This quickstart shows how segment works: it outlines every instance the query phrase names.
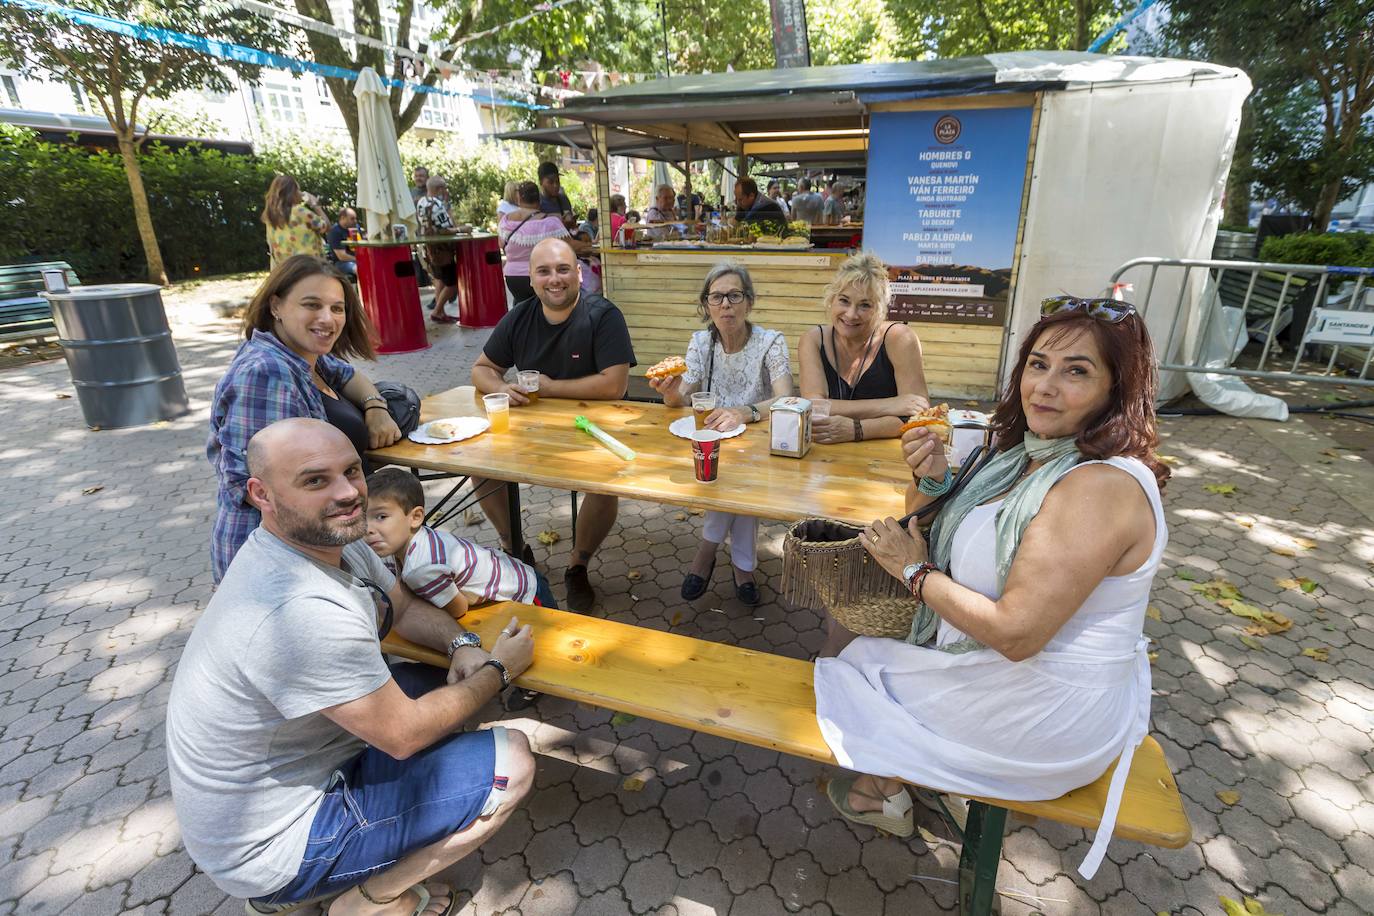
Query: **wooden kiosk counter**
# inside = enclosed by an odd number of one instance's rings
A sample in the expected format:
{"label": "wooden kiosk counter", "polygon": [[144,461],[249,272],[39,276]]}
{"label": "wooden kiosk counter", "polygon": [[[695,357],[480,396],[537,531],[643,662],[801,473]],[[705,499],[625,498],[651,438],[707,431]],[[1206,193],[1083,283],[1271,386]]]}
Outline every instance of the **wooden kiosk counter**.
{"label": "wooden kiosk counter", "polygon": [[[698,316],[697,299],[703,279],[713,265],[729,260],[746,266],[756,287],[756,302],[750,319],[758,325],[784,334],[788,342],[793,373],[799,373],[797,347],[803,332],[828,320],[823,310],[823,293],[837,266],[852,253],[846,250],[818,249],[797,252],[726,249],[609,249],[602,251],[605,294],[624,312],[633,336],[637,360],[636,375],[668,355],[685,355],[691,333],[705,326]],[[933,389],[949,396],[987,397],[996,386],[1002,334],[1001,328],[972,325],[933,324],[920,326],[927,380]]]}
{"label": "wooden kiosk counter", "polygon": [[[689,75],[625,84],[566,100],[553,114],[562,125],[500,136],[591,151],[601,213],[611,210],[610,155],[689,164],[704,159],[728,159],[733,174],[748,174],[751,161],[818,175],[864,176],[862,247],[887,263],[893,291],[888,315],[915,328],[922,342],[927,380],[934,397],[991,399],[1008,380],[1021,338],[1037,320],[1042,298],[1062,294],[1102,296],[1114,268],[1138,257],[1205,258],[1220,215],[1220,196],[1249,79],[1239,71],[1203,62],[1064,52],[1025,52],[953,59]],[[823,248],[800,251],[695,248],[613,248],[603,232],[600,251],[606,293],[626,313],[642,372],[665,355],[684,353],[691,333],[702,326],[694,308],[701,281],[714,263],[732,259],[748,266],[757,288],[756,322],[787,334],[794,362],[800,333],[826,321],[820,295],[846,251]],[[1174,311],[1153,307],[1145,318],[1160,349],[1182,349],[1185,335],[1171,333],[1176,314],[1202,296],[1162,273],[1148,279],[1155,301],[1179,303]]]}

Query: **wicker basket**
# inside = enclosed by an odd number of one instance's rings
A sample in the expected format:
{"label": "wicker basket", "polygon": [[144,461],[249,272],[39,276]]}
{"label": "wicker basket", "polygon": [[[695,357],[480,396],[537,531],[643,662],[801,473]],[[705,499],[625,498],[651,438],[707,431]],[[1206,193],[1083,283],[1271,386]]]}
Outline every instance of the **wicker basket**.
{"label": "wicker basket", "polygon": [[789,529],[784,541],[784,565],[782,579],[782,600],[796,606],[821,606],[841,625],[859,635],[906,639],[919,604],[901,582],[869,555],[858,539],[862,528],[830,519],[810,518],[798,522]]}

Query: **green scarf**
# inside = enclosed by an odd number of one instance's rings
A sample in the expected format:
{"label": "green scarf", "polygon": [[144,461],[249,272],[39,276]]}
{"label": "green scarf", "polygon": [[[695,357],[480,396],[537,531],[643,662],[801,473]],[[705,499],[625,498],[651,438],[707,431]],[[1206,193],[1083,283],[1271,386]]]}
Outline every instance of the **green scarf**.
{"label": "green scarf", "polygon": [[[996,579],[999,592],[1004,585],[1024,531],[1038,512],[1047,493],[1062,474],[1083,460],[1073,436],[1044,440],[1027,430],[1023,443],[995,456],[939,511],[930,532],[929,543],[930,562],[947,573],[950,565],[954,535],[971,510],[1010,489],[996,514]],[[923,603],[918,607],[907,642],[918,645],[927,642],[935,633],[940,619],[933,610]],[[975,640],[968,638],[946,647],[946,651],[964,652],[983,647]],[[1032,460],[1043,461],[1042,465],[1019,483],[1015,483]]]}

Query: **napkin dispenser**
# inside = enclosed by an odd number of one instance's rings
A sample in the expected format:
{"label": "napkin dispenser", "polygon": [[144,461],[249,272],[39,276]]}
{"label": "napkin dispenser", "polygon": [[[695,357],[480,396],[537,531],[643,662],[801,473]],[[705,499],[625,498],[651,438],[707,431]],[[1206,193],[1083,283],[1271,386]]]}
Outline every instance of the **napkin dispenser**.
{"label": "napkin dispenser", "polygon": [[770,454],[798,458],[805,456],[812,445],[811,416],[813,407],[808,399],[797,397],[786,397],[775,400],[770,409]]}

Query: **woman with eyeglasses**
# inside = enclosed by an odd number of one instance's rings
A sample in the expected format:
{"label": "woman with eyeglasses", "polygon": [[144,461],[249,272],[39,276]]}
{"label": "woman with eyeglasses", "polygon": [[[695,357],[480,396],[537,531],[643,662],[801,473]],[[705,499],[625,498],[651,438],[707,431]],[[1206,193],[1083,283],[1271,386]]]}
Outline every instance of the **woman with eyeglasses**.
{"label": "woman with eyeglasses", "polygon": [[[835,625],[814,673],[818,719],[825,739],[843,766],[866,775],[833,779],[827,793],[843,817],[903,836],[913,832],[912,803],[900,780],[958,795],[1023,800],[1054,798],[1097,779],[1118,757],[1123,778],[1149,721],[1150,670],[1142,631],[1148,598],[1168,538],[1160,492],[1170,473],[1156,458],[1155,365],[1150,337],[1142,319],[1124,302],[1059,297],[1044,301],[1041,319],[1026,337],[1005,395],[991,419],[998,451],[939,511],[927,541],[913,524],[905,529],[890,518],[872,523],[859,537],[871,556],[909,589],[918,608],[908,640],[857,637]],[[942,446],[919,427],[904,434],[901,444],[913,475],[904,506],[909,513],[942,494],[952,485]],[[1091,878],[1111,835],[1122,786],[1114,779],[1095,842],[1079,872]]]}
{"label": "woman with eyeglasses", "polygon": [[[782,333],[762,328],[747,320],[755,301],[754,286],[745,266],[725,262],[714,267],[705,278],[699,295],[698,315],[708,328],[693,333],[686,356],[687,371],[682,375],[650,380],[651,386],[662,395],[666,406],[679,407],[690,404],[693,392],[713,392],[716,396],[716,409],[706,417],[706,427],[727,433],[741,425],[761,422],[775,399],[793,394],[787,343]],[[760,598],[755,578],[758,518],[711,511],[705,514],[703,538],[681,587],[683,600],[694,600],[706,592],[715,569],[717,550],[728,534],[737,598],[746,605],[758,605]]]}
{"label": "woman with eyeglasses", "polygon": [[843,261],[824,294],[824,305],[829,321],[803,334],[799,346],[801,396],[813,400],[828,400],[828,416],[813,412],[813,440],[825,444],[899,437],[902,424],[912,415],[930,406],[918,334],[906,324],[885,320],[890,293],[887,266],[873,254],[858,254]]}

